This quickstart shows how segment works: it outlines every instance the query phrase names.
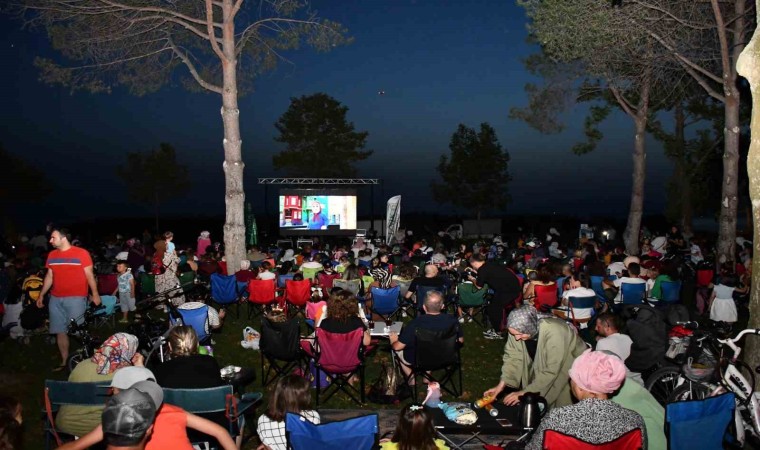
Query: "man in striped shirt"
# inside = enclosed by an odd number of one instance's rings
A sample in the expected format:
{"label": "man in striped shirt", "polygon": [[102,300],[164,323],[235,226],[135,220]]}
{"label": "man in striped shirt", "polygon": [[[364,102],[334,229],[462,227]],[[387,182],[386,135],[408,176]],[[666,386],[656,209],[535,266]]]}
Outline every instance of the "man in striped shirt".
{"label": "man in striped shirt", "polygon": [[87,306],[88,287],[91,292],[91,300],[96,306],[101,303],[93,270],[93,264],[89,253],[84,249],[71,245],[70,240],[71,236],[66,229],[61,228],[52,230],[49,242],[55,249],[49,253],[46,264],[47,271],[36,307],[42,308],[45,295],[50,291],[49,314],[49,334],[55,334],[62,360],[62,364],[55,370],[61,370],[66,367],[66,363],[69,355],[69,338],[67,334],[68,325],[71,320],[83,321],[83,316]]}

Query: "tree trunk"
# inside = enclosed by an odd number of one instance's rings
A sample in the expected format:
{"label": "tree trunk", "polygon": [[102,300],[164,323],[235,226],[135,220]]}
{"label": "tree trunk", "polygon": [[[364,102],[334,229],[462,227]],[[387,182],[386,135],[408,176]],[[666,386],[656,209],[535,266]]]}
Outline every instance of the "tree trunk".
{"label": "tree trunk", "polygon": [[687,168],[686,153],[685,128],[685,117],[682,103],[678,102],[675,107],[674,112],[674,116],[675,122],[674,131],[677,148],[675,170],[676,182],[679,186],[679,191],[680,221],[682,233],[686,236],[692,237],[692,231],[693,209],[691,191],[691,178]]}
{"label": "tree trunk", "polygon": [[[735,260],[735,246],[738,205],[739,140],[740,136],[739,118],[740,100],[740,93],[736,85],[738,76],[736,68],[729,64],[727,68],[724,61],[723,80],[723,87],[725,99],[725,120],[724,135],[723,176],[719,225],[719,235],[717,249],[717,263]],[[745,0],[736,0],[734,6],[736,18],[733,22],[733,41],[729,50],[725,33],[728,27],[724,25],[723,17],[716,8],[716,22],[718,26],[719,37],[722,41],[722,58],[725,62],[729,57],[735,64],[744,47],[745,23],[744,15],[746,10]]]}
{"label": "tree trunk", "polygon": [[[757,28],[749,43],[738,58],[736,66],[737,72],[748,80],[752,95],[751,138],[747,163],[747,167],[749,182],[749,192],[752,204],[753,220],[753,243],[755,256],[760,254],[760,35]],[[749,309],[750,310],[749,327],[754,328],[760,328],[760,257],[754,257],[752,265],[752,280]],[[745,361],[753,368],[760,365],[760,341],[756,338],[748,338],[746,344],[746,349],[743,354]],[[756,9],[758,13],[758,20],[760,23],[760,3]],[[760,377],[756,377],[756,390],[760,384]]]}
{"label": "tree trunk", "polygon": [[225,191],[226,219],[224,227],[224,235],[225,253],[228,274],[232,275],[239,270],[241,260],[245,257],[244,195],[243,182],[243,172],[244,166],[241,153],[242,142],[240,134],[237,81],[236,72],[237,61],[235,51],[235,32],[232,0],[223,0],[223,15],[222,50],[225,57],[222,61],[223,79],[222,107],[221,112],[224,128],[224,138],[223,143],[225,159],[223,163],[223,168],[225,175]]}
{"label": "tree trunk", "polygon": [[635,128],[635,136],[634,149],[632,157],[633,163],[631,201],[627,225],[623,237],[626,248],[626,253],[630,255],[639,255],[639,238],[643,209],[646,169],[646,157],[645,142],[650,92],[650,81],[648,77],[642,83],[638,107],[634,118]]}

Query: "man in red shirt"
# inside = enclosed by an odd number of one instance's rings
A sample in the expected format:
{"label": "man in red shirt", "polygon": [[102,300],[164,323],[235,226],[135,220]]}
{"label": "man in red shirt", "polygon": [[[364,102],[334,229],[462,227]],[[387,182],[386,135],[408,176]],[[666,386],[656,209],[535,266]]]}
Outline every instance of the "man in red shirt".
{"label": "man in red shirt", "polygon": [[46,264],[47,271],[36,307],[42,308],[45,294],[51,293],[49,305],[49,332],[56,335],[57,342],[63,363],[55,370],[61,370],[66,367],[66,363],[69,355],[69,338],[67,334],[68,325],[73,318],[81,323],[87,306],[88,287],[92,294],[91,298],[93,303],[98,306],[101,302],[93,270],[93,264],[89,253],[84,249],[71,245],[69,232],[65,229],[53,229],[49,242],[56,249],[49,253]]}

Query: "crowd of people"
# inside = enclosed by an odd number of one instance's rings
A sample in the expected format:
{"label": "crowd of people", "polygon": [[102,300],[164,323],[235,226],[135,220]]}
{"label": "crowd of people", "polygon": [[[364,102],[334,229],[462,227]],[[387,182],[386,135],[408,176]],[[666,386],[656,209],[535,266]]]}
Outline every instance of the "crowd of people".
{"label": "crowd of people", "polygon": [[[314,279],[314,302],[323,302],[314,325],[331,333],[350,333],[362,329],[362,345],[370,345],[369,323],[374,320],[372,290],[399,287],[400,299],[418,307],[421,312],[388,338],[408,384],[417,382],[410,376],[415,354],[415,329],[456,330],[460,345],[464,345],[463,325],[472,319],[466,306],[445,312],[462,284],[487,292],[485,339],[505,341],[500,382],[483,394],[513,407],[525,393],[538,393],[551,408],[527,447],[541,449],[542,429],[554,430],[599,444],[638,428],[651,449],[665,448],[663,409],[642,386],[645,375],[665,354],[647,343],[652,333],[635,334],[629,324],[638,320],[624,310],[623,286],[642,284],[641,310],[655,310],[665,304],[664,284],[690,280],[695,284],[694,313],[729,323],[738,321],[738,308],[746,305],[751,276],[751,245],[738,241],[735,261],[724,262],[709,280],[696,281],[698,268],[714,266],[704,240],[688,240],[674,227],[662,236],[641,235],[641,254],[627,255],[616,240],[564,239],[552,228],[543,240],[519,234],[510,245],[499,237],[462,244],[443,234],[422,240],[410,233],[388,244],[357,238],[352,241],[316,241],[297,249],[251,245],[234,278],[244,284],[251,280]],[[3,329],[16,338],[26,331],[19,324],[19,304],[30,303],[49,312],[48,333],[55,336],[64,370],[69,354],[68,323],[81,319],[89,303],[100,304],[97,274],[116,272],[118,285],[110,294],[118,295],[123,324],[134,320],[140,293],[140,273],[153,277],[157,294],[176,290],[180,274],[187,273],[206,281],[213,273],[228,273],[224,247],[203,230],[191,245],[175,242],[173,232],[127,239],[117,236],[96,249],[85,250],[67,229],[51,227],[45,239],[24,240],[7,258],[0,276],[4,308]],[[226,417],[210,415],[202,418],[162,403],[161,388],[203,388],[223,385],[218,364],[212,356],[200,354],[197,334],[192,327],[176,326],[168,337],[172,358],[151,370],[144,368],[136,336],[118,332],[105,341],[92,358],[80,362],[69,376],[69,382],[110,381],[115,393],[103,407],[64,406],[58,413],[56,424],[62,431],[81,438],[61,448],[82,448],[103,440],[110,447],[158,448],[165,441],[184,449],[201,436],[215,440],[223,449],[237,448],[240,443],[224,426]],[[308,382],[303,377],[291,375],[279,379],[256,426],[263,450],[285,449],[284,413],[299,413],[316,424],[320,414],[311,408]],[[436,436],[426,410],[413,404],[402,409],[396,433],[381,448],[447,448]],[[15,425],[2,414],[21,420],[17,401],[2,400],[0,439],[15,440]],[[177,308],[192,309],[204,306],[176,292],[170,299]],[[209,308],[209,327],[220,328],[226,311]],[[141,418],[127,430],[119,419],[124,413]],[[314,350],[313,336],[304,336],[302,346],[307,355]],[[274,321],[283,321],[282,303],[267,316]],[[593,297],[593,302],[578,308],[573,299]],[[422,287],[425,297],[416,298]]]}

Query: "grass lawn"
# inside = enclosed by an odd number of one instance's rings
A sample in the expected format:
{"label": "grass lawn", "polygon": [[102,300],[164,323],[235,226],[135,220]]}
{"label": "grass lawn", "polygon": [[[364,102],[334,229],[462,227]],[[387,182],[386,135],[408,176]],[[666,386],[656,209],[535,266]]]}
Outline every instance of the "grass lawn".
{"label": "grass lawn", "polygon": [[[26,449],[43,449],[42,417],[44,379],[66,379],[67,375],[61,372],[51,372],[60,362],[56,345],[48,343],[47,336],[34,336],[28,346],[9,339],[0,342],[0,393],[12,395],[23,400]],[[503,340],[487,340],[482,337],[482,329],[475,323],[464,324],[465,345],[462,351],[464,393],[461,400],[472,401],[498,382],[500,372]],[[254,368],[257,373],[257,380],[246,389],[251,392],[261,391],[260,355],[258,351],[243,349],[240,345],[243,328],[249,325],[260,331],[260,319],[249,320],[245,318],[246,306],[241,308],[241,319],[235,319],[234,308],[230,311],[220,332],[213,335],[216,342],[214,347],[215,355],[221,366],[232,365]],[[321,408],[332,409],[363,409],[369,411],[380,409],[397,408],[392,405],[381,405],[368,403],[360,407],[341,394],[337,394]],[[389,360],[390,355],[386,346],[381,345],[377,351],[366,359],[366,383],[367,387],[377,378],[382,359]],[[95,332],[99,337],[104,338],[116,331],[125,331],[126,325],[117,324],[115,329],[110,329],[108,324]],[[251,442],[246,448],[256,448]],[[72,349],[78,345],[72,340]],[[444,400],[451,400],[444,393]]]}

